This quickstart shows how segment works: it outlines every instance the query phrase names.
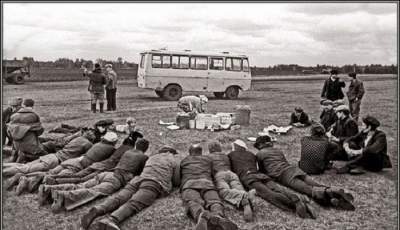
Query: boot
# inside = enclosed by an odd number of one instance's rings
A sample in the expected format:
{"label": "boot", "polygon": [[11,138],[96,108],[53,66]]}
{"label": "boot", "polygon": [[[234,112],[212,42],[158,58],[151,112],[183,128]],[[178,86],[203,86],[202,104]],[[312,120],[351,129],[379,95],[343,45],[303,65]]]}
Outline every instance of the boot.
{"label": "boot", "polygon": [[91,111],[94,113],[96,113],[96,104],[91,104]]}
{"label": "boot", "polygon": [[94,229],[98,229],[115,230],[120,230],[120,228],[118,226],[116,219],[111,216],[110,216],[103,218],[95,224],[98,226],[94,226],[93,225]]}
{"label": "boot", "polygon": [[253,220],[253,212],[250,204],[248,204],[243,207],[244,209],[244,220],[247,222],[252,222]]}
{"label": "boot", "polygon": [[99,212],[101,211],[96,208],[97,207],[92,207],[89,211],[89,212],[84,215],[81,220],[81,227],[86,230],[86,228],[87,230],[95,218],[102,215],[103,213]]}
{"label": "boot", "polygon": [[43,184],[39,186],[38,193],[38,202],[40,206],[42,206],[50,202],[51,202],[51,192],[49,188],[45,185],[44,186]]}
{"label": "boot", "polygon": [[39,175],[37,176],[30,177],[28,181],[29,181],[27,191],[30,193],[32,193],[36,191],[42,182],[43,178],[44,177]]}
{"label": "boot", "polygon": [[210,217],[209,222],[210,229],[214,229],[229,230],[237,230],[239,229],[237,225],[228,219],[220,216],[218,215],[214,215]]}
{"label": "boot", "polygon": [[18,173],[16,174],[5,182],[5,188],[9,191],[11,191],[13,187],[17,185],[21,177],[25,175],[21,173]]}
{"label": "boot", "polygon": [[208,211],[204,210],[203,210],[200,215],[199,214],[198,220],[194,228],[194,230],[207,230],[208,228],[207,226],[209,215]]}
{"label": "boot", "polygon": [[51,206],[51,211],[56,214],[57,213],[59,213],[64,210],[64,197],[61,191],[52,191],[52,194],[53,202]]}
{"label": "boot", "polygon": [[103,112],[104,103],[99,103],[100,107],[100,113],[104,113]]}
{"label": "boot", "polygon": [[19,181],[19,184],[17,185],[16,192],[17,195],[20,195],[28,188],[29,182],[28,178],[26,176],[22,176]]}

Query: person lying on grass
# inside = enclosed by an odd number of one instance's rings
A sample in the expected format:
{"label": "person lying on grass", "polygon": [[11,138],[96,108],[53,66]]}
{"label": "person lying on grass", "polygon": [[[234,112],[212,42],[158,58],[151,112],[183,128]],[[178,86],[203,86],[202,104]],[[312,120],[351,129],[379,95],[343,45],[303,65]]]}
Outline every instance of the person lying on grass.
{"label": "person lying on grass", "polygon": [[298,195],[285,187],[282,186],[277,183],[270,177],[265,174],[258,171],[257,164],[257,159],[256,155],[248,150],[246,144],[241,140],[236,140],[232,145],[232,150],[228,155],[231,161],[232,171],[238,175],[242,183],[246,189],[256,189],[256,195],[276,206],[284,210],[291,211],[295,211],[298,216],[302,218],[316,218],[316,214],[314,209],[311,205],[310,201],[305,195]]}
{"label": "person lying on grass", "polygon": [[387,154],[387,145],[386,134],[382,131],[378,129],[380,122],[373,116],[367,115],[362,119],[363,123],[362,130],[356,135],[347,139],[344,143],[344,148],[347,153],[354,158],[344,166],[338,169],[338,173],[342,173],[359,174],[364,173],[364,169],[374,172],[378,172],[385,168],[391,168],[392,166],[389,156]]}
{"label": "person lying on grass", "polygon": [[224,200],[238,208],[243,208],[244,212],[244,217],[245,221],[249,222],[253,220],[253,212],[255,191],[254,189],[249,192],[246,191],[241,183],[239,178],[236,174],[231,171],[231,166],[229,158],[226,154],[222,152],[221,144],[217,141],[213,141],[208,144],[209,154],[208,156],[212,159],[212,166],[213,177],[219,194]]}
{"label": "person lying on grass", "polygon": [[139,139],[136,144],[135,149],[132,149],[125,152],[121,158],[118,164],[112,172],[104,172],[92,179],[82,183],[78,184],[41,185],[39,189],[39,202],[41,206],[48,201],[53,202],[51,209],[55,213],[65,210],[69,211],[94,200],[100,197],[111,195],[124,187],[133,177],[140,175],[148,158],[144,153],[146,152],[149,146],[149,142],[145,139]]}
{"label": "person lying on grass", "polygon": [[[166,196],[172,192],[173,187],[178,187],[180,183],[180,168],[178,154],[176,150],[168,146],[163,146],[157,153],[149,157],[141,174],[129,181],[127,185],[121,190],[105,199],[103,202],[91,208],[81,219],[81,227],[84,229],[101,229],[120,230],[119,225],[129,217],[138,213],[147,207],[151,206],[156,199]],[[95,218],[99,217],[105,215],[107,215],[94,222]]]}
{"label": "person lying on grass", "polygon": [[335,207],[345,210],[355,210],[355,206],[351,203],[354,199],[350,193],[346,193],[342,188],[331,187],[317,183],[309,176],[298,167],[294,165],[290,165],[281,150],[273,147],[273,143],[269,136],[262,136],[257,138],[254,147],[260,151],[256,154],[260,172],[264,173],[274,180],[282,185],[304,194],[313,199],[318,203],[324,206]]}

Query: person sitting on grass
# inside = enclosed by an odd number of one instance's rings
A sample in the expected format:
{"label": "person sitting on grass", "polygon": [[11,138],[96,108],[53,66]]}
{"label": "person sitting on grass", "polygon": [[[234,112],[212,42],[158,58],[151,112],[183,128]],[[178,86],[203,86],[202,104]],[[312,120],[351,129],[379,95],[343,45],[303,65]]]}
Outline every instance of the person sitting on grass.
{"label": "person sitting on grass", "polygon": [[2,113],[2,145],[3,147],[6,143],[6,139],[8,139],[7,145],[10,146],[12,145],[12,140],[11,136],[7,133],[7,125],[10,121],[11,116],[17,112],[22,108],[22,105],[23,99],[20,97],[16,98],[13,98],[8,101],[8,107],[3,110]]}
{"label": "person sitting on grass", "polygon": [[290,121],[289,125],[292,125],[296,127],[306,127],[310,125],[311,125],[311,121],[308,116],[301,107],[296,107],[293,113],[291,114]]}
{"label": "person sitting on grass", "polygon": [[118,125],[111,127],[111,131],[112,130],[119,133],[123,133],[128,135],[132,132],[139,131],[138,127],[136,125],[136,119],[132,117],[128,117],[126,120],[126,124],[122,125]]}
{"label": "person sitting on grass", "polygon": [[231,204],[238,208],[242,207],[244,211],[244,217],[245,221],[249,222],[253,220],[253,210],[252,206],[254,206],[255,191],[254,189],[249,192],[246,191],[241,183],[239,178],[236,174],[231,171],[230,161],[228,156],[222,152],[221,144],[217,141],[213,141],[208,144],[209,152],[211,154],[207,155],[212,159],[212,166],[213,177],[215,181],[220,197]]}
{"label": "person sitting on grass", "polygon": [[125,152],[121,158],[119,163],[112,172],[103,172],[91,180],[78,184],[42,185],[39,190],[39,203],[43,205],[47,201],[53,201],[51,208],[54,213],[57,213],[63,210],[69,211],[98,198],[99,197],[111,195],[123,187],[132,179],[136,176],[140,175],[148,158],[145,154],[149,146],[149,142],[145,139],[138,139],[135,149],[132,149]]}
{"label": "person sitting on grass", "polygon": [[378,172],[385,168],[391,168],[392,166],[389,156],[387,154],[387,143],[386,136],[384,132],[378,129],[380,123],[374,116],[367,115],[362,119],[363,125],[362,130],[356,135],[347,139],[344,143],[344,148],[348,155],[354,156],[353,159],[344,166],[338,169],[338,173],[342,173],[359,174],[364,173],[364,169],[370,171],[374,172]]}
{"label": "person sitting on grass", "polygon": [[320,122],[323,126],[325,130],[329,130],[332,125],[334,124],[337,119],[333,106],[333,102],[329,100],[324,100],[326,99],[322,100],[321,99],[320,105],[321,103],[322,110],[320,116]]}
{"label": "person sitting on grass", "polygon": [[215,229],[228,230],[233,230],[238,229],[237,225],[225,217],[224,207],[213,182],[212,168],[213,162],[210,157],[202,154],[202,146],[198,145],[191,145],[189,149],[189,155],[182,160],[180,165],[181,171],[181,194],[184,205],[188,215],[196,222],[194,229],[197,230],[207,230],[209,225],[212,229],[211,224]]}
{"label": "person sitting on grass", "polygon": [[[149,157],[141,174],[129,181],[125,187],[111,196],[107,197],[103,202],[92,207],[81,219],[81,227],[84,229],[99,229],[120,230],[119,225],[130,216],[135,215],[144,209],[152,205],[156,199],[166,196],[172,192],[173,187],[178,187],[180,183],[180,171],[178,154],[176,150],[168,146],[163,146],[157,153]],[[96,217],[110,214],[104,217],[92,224]]]}
{"label": "person sitting on grass", "polygon": [[[331,207],[336,207],[345,210],[355,210],[355,206],[351,203],[354,199],[350,193],[346,193],[342,188],[334,188],[317,183],[297,166],[289,164],[283,153],[280,149],[273,147],[273,143],[269,136],[262,136],[257,138],[254,147],[260,151],[256,155],[260,172],[264,173],[280,184],[303,194],[304,194],[313,199],[318,203],[324,206]],[[314,216],[310,213],[312,218]]]}
{"label": "person sitting on grass", "polygon": [[273,181],[273,179],[265,174],[258,171],[257,164],[257,158],[255,154],[247,150],[246,144],[241,140],[236,140],[232,145],[233,150],[228,155],[231,161],[232,171],[238,175],[242,183],[246,189],[256,189],[256,195],[276,206],[284,210],[293,211],[302,218],[316,218],[316,214],[314,208],[311,206],[310,201],[306,196],[297,194]]}

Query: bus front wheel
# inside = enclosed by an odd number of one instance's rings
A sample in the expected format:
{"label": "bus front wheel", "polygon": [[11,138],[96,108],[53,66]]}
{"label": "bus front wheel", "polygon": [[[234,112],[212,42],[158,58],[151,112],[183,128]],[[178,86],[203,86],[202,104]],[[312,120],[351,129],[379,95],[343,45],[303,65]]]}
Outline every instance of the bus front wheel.
{"label": "bus front wheel", "polygon": [[229,99],[237,99],[239,94],[239,88],[235,86],[231,86],[227,88],[225,92],[226,98]]}
{"label": "bus front wheel", "polygon": [[173,85],[168,85],[168,86],[164,88],[163,93],[163,98],[170,101],[175,101],[182,97],[182,89],[179,85],[175,85],[175,84]]}
{"label": "bus front wheel", "polygon": [[222,99],[224,95],[224,92],[214,92],[215,97],[219,99]]}

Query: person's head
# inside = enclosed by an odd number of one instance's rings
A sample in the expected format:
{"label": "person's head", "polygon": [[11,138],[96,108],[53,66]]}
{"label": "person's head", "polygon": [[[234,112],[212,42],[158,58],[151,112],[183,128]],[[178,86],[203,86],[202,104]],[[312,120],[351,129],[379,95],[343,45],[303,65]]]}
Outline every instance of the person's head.
{"label": "person's head", "polygon": [[375,117],[368,115],[364,117],[363,117],[362,121],[363,121],[362,127],[361,129],[365,132],[371,131],[375,131],[380,125],[380,123]]}
{"label": "person's head", "polygon": [[96,137],[94,129],[90,129],[92,128],[88,129],[82,129],[82,136],[88,140],[93,143],[95,141]]}
{"label": "person's head", "polygon": [[247,151],[248,149],[248,148],[245,142],[239,139],[235,140],[232,144],[232,150],[235,151]]}
{"label": "person's head", "polygon": [[338,79],[338,70],[334,69],[333,68],[330,72],[330,76],[335,79]]}
{"label": "person's head", "polygon": [[101,65],[99,63],[95,63],[94,67],[96,71],[97,70],[101,70]]}
{"label": "person's head", "polygon": [[111,71],[112,69],[112,64],[107,64],[106,63],[105,68],[107,71]]}
{"label": "person's head", "polygon": [[304,110],[300,107],[299,106],[295,107],[294,111],[297,116],[301,114],[303,111]]}
{"label": "person's head", "polygon": [[357,74],[354,72],[350,73],[347,75],[352,79],[356,79]]}
{"label": "person's head", "polygon": [[204,95],[200,95],[198,96],[200,99],[200,103],[203,104],[207,104],[208,100],[208,98]]}
{"label": "person's head", "polygon": [[310,131],[312,136],[315,136],[320,137],[324,136],[326,131],[323,125],[319,123],[316,123],[312,124]]}
{"label": "person's head", "polygon": [[103,119],[105,120],[100,120],[95,123],[94,125],[95,129],[96,129],[101,133],[105,133],[107,131],[108,127],[112,125],[115,122],[111,119]]}
{"label": "person's head", "polygon": [[209,151],[210,155],[212,153],[217,153],[222,152],[222,148],[220,143],[217,141],[213,141],[209,143],[208,146]]}
{"label": "person's head", "polygon": [[142,133],[135,131],[132,132],[131,131],[127,138],[124,139],[123,144],[126,145],[135,146],[135,144],[138,138],[143,138],[143,137]]}
{"label": "person's head", "polygon": [[25,99],[23,101],[23,106],[26,107],[33,107],[34,105],[34,100],[29,98]]}
{"label": "person's head", "polygon": [[126,120],[127,125],[130,126],[135,126],[136,124],[136,119],[132,117],[128,117]]}
{"label": "person's head", "polygon": [[16,97],[18,98],[13,98],[8,101],[8,104],[12,109],[14,111],[21,107],[22,105],[23,99],[20,97]]}
{"label": "person's head", "polygon": [[108,143],[115,145],[117,143],[118,139],[118,137],[116,133],[108,131],[102,138],[102,140]]}
{"label": "person's head", "polygon": [[190,146],[189,149],[189,155],[193,156],[197,156],[202,155],[202,147],[198,144],[194,144]]}
{"label": "person's head", "polygon": [[159,154],[164,153],[170,153],[174,155],[177,155],[178,153],[173,147],[166,145],[163,146],[163,148],[162,146],[158,152]]}
{"label": "person's head", "polygon": [[253,146],[257,149],[260,150],[267,147],[272,147],[273,145],[273,143],[271,137],[267,135],[263,136],[261,136],[257,137],[256,141]]}
{"label": "person's head", "polygon": [[336,108],[335,107],[335,112],[336,116],[340,119],[342,119],[349,116],[350,112],[349,107],[346,105],[341,105]]}
{"label": "person's head", "polygon": [[149,141],[145,139],[140,138],[136,141],[135,148],[136,149],[143,152],[144,153],[148,150],[149,146]]}
{"label": "person's head", "polygon": [[323,100],[321,100],[320,105],[321,103],[321,107],[325,110],[331,110],[333,107],[333,102],[331,100],[325,99]]}

